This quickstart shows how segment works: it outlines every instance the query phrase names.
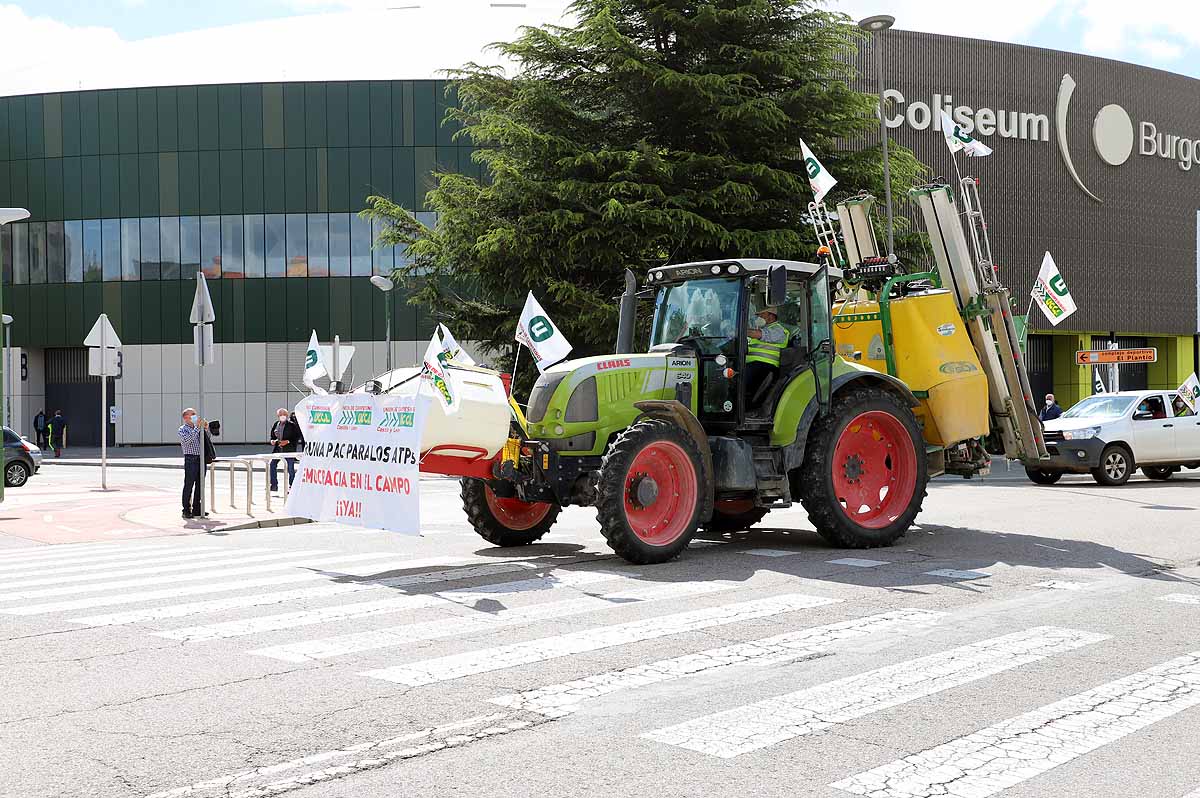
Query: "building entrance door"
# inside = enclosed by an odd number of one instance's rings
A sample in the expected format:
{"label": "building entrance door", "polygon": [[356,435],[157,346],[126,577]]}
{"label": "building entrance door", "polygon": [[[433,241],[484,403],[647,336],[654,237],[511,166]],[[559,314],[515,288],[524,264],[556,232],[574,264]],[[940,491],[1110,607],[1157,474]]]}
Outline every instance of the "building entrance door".
{"label": "building entrance door", "polygon": [[[56,410],[61,410],[68,423],[67,440],[68,447],[98,447],[100,443],[100,411],[101,385],[98,377],[88,375],[87,348],[50,348],[45,351],[46,380],[45,397],[47,415],[52,416]],[[108,378],[108,402],[111,409],[115,400],[115,380]],[[109,447],[115,443],[115,424],[105,423]]]}

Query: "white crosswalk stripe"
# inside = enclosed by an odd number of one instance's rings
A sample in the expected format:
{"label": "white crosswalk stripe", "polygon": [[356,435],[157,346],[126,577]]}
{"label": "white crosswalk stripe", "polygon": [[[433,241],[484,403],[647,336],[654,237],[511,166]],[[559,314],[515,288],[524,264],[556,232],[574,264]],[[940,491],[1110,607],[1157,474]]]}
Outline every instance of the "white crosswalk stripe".
{"label": "white crosswalk stripe", "polygon": [[365,672],[364,675],[411,686],[416,686],[446,681],[463,677],[621,645],[796,611],[836,603],[837,599],[797,594],[787,594],[773,597],[672,614],[509,645],[485,649]]}
{"label": "white crosswalk stripe", "polygon": [[1160,600],[1174,603],[1200,605],[1200,594],[1172,594],[1160,597]]}
{"label": "white crosswalk stripe", "polygon": [[758,640],[710,649],[628,668],[610,671],[571,681],[492,699],[493,703],[519,710],[532,711],[550,717],[561,717],[577,711],[585,701],[625,690],[663,682],[742,663],[775,664],[820,653],[837,642],[892,630],[903,626],[932,625],[946,613],[921,610],[905,609],[786,633]]}
{"label": "white crosswalk stripe", "polygon": [[[200,614],[361,592],[383,588],[406,587],[525,571],[535,566],[526,562],[496,563],[401,575],[393,577],[361,579],[352,582],[321,585],[316,587],[294,589],[138,609],[130,611],[70,619],[75,623],[90,626],[107,626],[183,617]],[[420,568],[460,565],[477,562],[475,557],[437,557],[396,562],[389,570],[408,570]]]}
{"label": "white crosswalk stripe", "polygon": [[[317,580],[328,580],[331,575],[315,570],[305,570],[298,573],[288,573],[276,576],[253,579],[212,582],[153,590],[93,596],[77,599],[0,608],[0,614],[25,615],[35,615],[174,598],[280,585]],[[309,568],[339,564],[345,568],[346,564],[395,559],[395,554],[375,553],[341,555],[302,563]],[[230,570],[212,576],[232,575]],[[278,563],[275,567],[287,567],[289,563]]]}
{"label": "white crosswalk stripe", "polygon": [[562,572],[558,577],[540,577],[469,588],[464,588],[436,593],[394,596],[390,598],[217,623],[156,632],[155,636],[186,641],[222,639],[325,623],[333,621],[374,616],[467,601],[497,594],[533,591],[552,591],[604,581],[627,578],[617,573],[582,572]]}
{"label": "white crosswalk stripe", "polygon": [[831,785],[846,792],[878,798],[922,798],[947,795],[986,798],[1046,772],[1173,715],[1200,704],[1200,650],[1009,719],[975,733],[858,774]]}
{"label": "white crosswalk stripe", "polygon": [[215,551],[229,551],[212,547],[186,549],[170,548],[161,545],[152,549],[142,549],[135,553],[131,552],[93,554],[75,553],[70,556],[61,556],[53,558],[41,558],[32,561],[12,562],[0,562],[0,574],[6,575],[12,571],[37,570],[50,567],[87,565],[94,568],[113,567],[122,562],[176,554],[197,554]]}
{"label": "white crosswalk stripe", "polygon": [[21,550],[25,553],[18,555],[12,552],[0,553],[0,567],[21,567],[27,564],[80,561],[93,558],[128,557],[139,557],[151,552],[160,552],[172,548],[171,544],[161,542],[138,546],[133,549],[110,542],[94,544],[62,545],[45,546]]}
{"label": "white crosswalk stripe", "polygon": [[1038,627],[908,661],[706,716],[647,733],[642,737],[728,759],[827,728],[831,726],[918,699],[1109,638],[1105,635],[1051,627]]}
{"label": "white crosswalk stripe", "polygon": [[739,586],[731,582],[696,582],[688,583],[647,584],[632,588],[560,601],[544,602],[527,606],[403,625],[328,638],[262,648],[250,653],[293,662],[330,658],[358,652],[400,646],[416,642],[453,637],[524,625],[539,621],[558,619],[600,610],[617,608],[632,602],[645,602],[675,599],[729,590]]}
{"label": "white crosswalk stripe", "polygon": [[155,562],[148,560],[122,563],[113,570],[103,570],[95,573],[77,572],[75,568],[67,569],[63,572],[46,571],[31,579],[21,579],[17,574],[7,577],[18,581],[5,581],[4,589],[23,589],[69,582],[74,583],[113,579],[158,573],[172,573],[204,568],[215,568],[230,564],[259,562],[289,557],[291,553],[262,548],[256,548],[190,555],[184,558],[173,558],[164,562]]}

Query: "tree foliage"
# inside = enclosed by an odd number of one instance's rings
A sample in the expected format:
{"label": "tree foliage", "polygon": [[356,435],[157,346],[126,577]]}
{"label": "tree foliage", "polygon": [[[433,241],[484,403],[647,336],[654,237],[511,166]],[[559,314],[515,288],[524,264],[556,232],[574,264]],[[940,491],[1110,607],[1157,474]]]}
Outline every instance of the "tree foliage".
{"label": "tree foliage", "polygon": [[[874,96],[853,90],[853,57],[861,32],[843,16],[821,10],[810,0],[575,0],[576,27],[524,28],[516,41],[495,45],[516,67],[514,75],[472,63],[452,74],[460,103],[447,117],[474,146],[486,180],[440,172],[426,201],[440,218],[432,231],[386,197],[371,197],[365,214],[386,222],[379,244],[406,244],[412,261],[395,275],[417,304],[428,306],[463,340],[477,340],[493,351],[510,351],[516,319],[528,290],[532,290],[582,354],[610,351],[615,337],[616,301],[626,266],[639,274],[664,263],[737,256],[813,259],[816,241],[808,225],[807,204],[812,198],[798,144],[803,139],[840,183],[826,201],[865,189],[882,196],[882,166],[876,146],[878,126]],[[922,169],[909,151],[893,146],[891,166],[898,197]]]}

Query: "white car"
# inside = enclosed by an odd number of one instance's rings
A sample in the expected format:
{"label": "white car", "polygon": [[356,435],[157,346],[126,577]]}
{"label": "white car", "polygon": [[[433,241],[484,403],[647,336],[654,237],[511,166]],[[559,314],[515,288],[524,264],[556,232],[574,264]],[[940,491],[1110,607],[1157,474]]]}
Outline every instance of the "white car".
{"label": "white car", "polygon": [[1138,466],[1149,479],[1165,480],[1183,467],[1200,468],[1200,417],[1193,413],[1174,391],[1144,390],[1095,395],[1084,399],[1070,408],[1059,419],[1044,422],[1045,439],[1051,458],[1035,468],[1025,467],[1028,477],[1037,484],[1054,484],[1065,473],[1090,473],[1099,484],[1114,486],[1126,483]]}

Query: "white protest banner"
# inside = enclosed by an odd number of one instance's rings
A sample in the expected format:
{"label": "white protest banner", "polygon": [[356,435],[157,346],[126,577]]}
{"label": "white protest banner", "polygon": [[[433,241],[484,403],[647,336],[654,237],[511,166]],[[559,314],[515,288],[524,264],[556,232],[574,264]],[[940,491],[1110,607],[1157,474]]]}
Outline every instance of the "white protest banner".
{"label": "white protest banner", "polygon": [[824,167],[812,152],[804,141],[800,140],[803,162],[814,194],[816,203],[820,203],[824,197],[838,182]]}
{"label": "white protest banner", "polygon": [[1076,311],[1077,307],[1050,253],[1046,252],[1034,287],[1030,294],[1032,298],[1053,326],[1056,326]]}
{"label": "white protest banner", "polygon": [[1195,372],[1179,387],[1178,392],[1179,396],[1188,406],[1194,412],[1198,412],[1198,406],[1200,406],[1200,379]]}
{"label": "white protest banner", "polygon": [[953,154],[963,149],[967,156],[987,156],[992,154],[992,149],[963,131],[961,126],[952,120],[943,109],[940,113],[941,119],[941,125],[947,146]]}
{"label": "white protest banner", "polygon": [[529,349],[540,372],[566,358],[573,348],[562,332],[552,322],[533,294],[529,291],[514,338]]}
{"label": "white protest banner", "polygon": [[424,423],[427,401],[417,396],[396,396],[357,393],[309,396],[294,408],[306,442],[285,511],[295,517],[419,535],[419,481],[420,431]]}

